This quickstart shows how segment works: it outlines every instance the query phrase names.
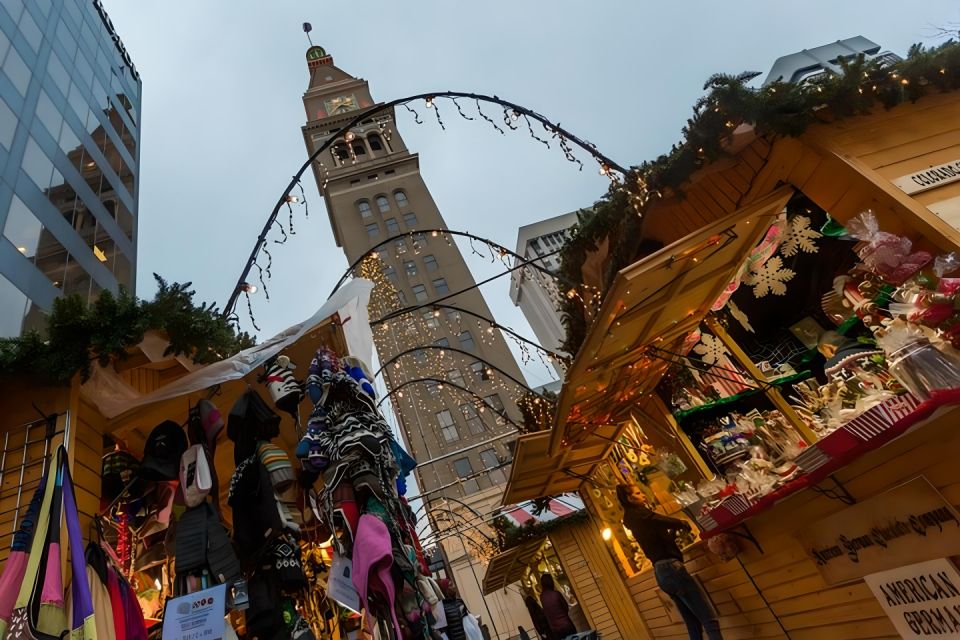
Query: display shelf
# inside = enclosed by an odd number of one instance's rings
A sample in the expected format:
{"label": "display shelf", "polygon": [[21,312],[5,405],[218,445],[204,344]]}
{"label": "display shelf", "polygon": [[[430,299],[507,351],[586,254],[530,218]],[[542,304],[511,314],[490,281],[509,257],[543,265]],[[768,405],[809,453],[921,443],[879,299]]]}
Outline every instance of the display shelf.
{"label": "display shelf", "polygon": [[803,489],[814,487],[832,474],[866,454],[885,445],[909,431],[924,424],[939,410],[960,405],[960,389],[933,392],[929,399],[921,401],[912,397],[898,397],[886,406],[875,407],[869,421],[873,426],[869,433],[856,429],[850,430],[844,425],[809,448],[816,451],[816,464],[806,465],[807,472],[788,482],[772,492],[752,501],[739,494],[731,496],[713,508],[697,515],[697,520],[702,528],[701,538],[706,539],[733,527],[774,507],[777,503]]}
{"label": "display shelf", "polygon": [[[727,397],[689,409],[673,412],[674,417],[679,423],[692,416],[708,412],[712,410],[730,405],[749,397],[757,395],[765,391],[765,387],[756,387],[732,396]],[[798,373],[771,381],[767,384],[777,387],[781,387],[796,382],[804,380],[813,376],[812,371],[804,371]]]}

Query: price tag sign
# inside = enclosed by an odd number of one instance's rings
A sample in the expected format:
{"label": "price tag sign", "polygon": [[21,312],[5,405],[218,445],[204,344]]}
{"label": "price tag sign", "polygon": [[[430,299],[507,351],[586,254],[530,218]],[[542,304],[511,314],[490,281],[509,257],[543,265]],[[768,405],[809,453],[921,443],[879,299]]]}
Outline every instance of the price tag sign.
{"label": "price tag sign", "polygon": [[164,616],[162,637],[166,640],[222,640],[225,628],[226,600],[226,585],[221,584],[208,589],[170,600],[166,604]]}

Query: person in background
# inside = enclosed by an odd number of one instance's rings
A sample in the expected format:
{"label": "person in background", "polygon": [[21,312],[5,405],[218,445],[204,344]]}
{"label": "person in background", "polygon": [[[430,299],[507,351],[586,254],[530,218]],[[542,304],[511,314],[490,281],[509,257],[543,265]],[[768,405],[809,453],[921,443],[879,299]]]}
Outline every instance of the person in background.
{"label": "person in background", "polygon": [[577,630],[569,615],[569,606],[563,595],[555,589],[554,579],[549,573],[543,573],[540,580],[542,590],[540,598],[543,611],[550,633],[550,640],[562,640],[568,636],[576,634]]}
{"label": "person in background", "polygon": [[439,630],[446,635],[447,640],[466,640],[467,638],[463,623],[464,616],[468,613],[463,601],[459,598],[456,586],[448,579],[441,579],[438,583],[444,596],[443,601],[437,606],[443,606],[447,624],[447,626]]}
{"label": "person in background", "polygon": [[681,531],[688,531],[692,528],[686,521],[657,514],[647,507],[644,494],[635,486],[620,484],[616,489],[618,499],[624,510],[623,525],[630,531],[646,557],[653,563],[655,578],[659,587],[673,599],[684,620],[691,640],[702,640],[705,629],[709,640],[722,640],[719,624],[714,610],[698,583],[685,568],[682,553],[676,542],[676,534]]}
{"label": "person in background", "polygon": [[536,632],[542,639],[546,640],[550,638],[550,633],[548,624],[542,608],[533,595],[527,595],[524,600],[534,628]]}

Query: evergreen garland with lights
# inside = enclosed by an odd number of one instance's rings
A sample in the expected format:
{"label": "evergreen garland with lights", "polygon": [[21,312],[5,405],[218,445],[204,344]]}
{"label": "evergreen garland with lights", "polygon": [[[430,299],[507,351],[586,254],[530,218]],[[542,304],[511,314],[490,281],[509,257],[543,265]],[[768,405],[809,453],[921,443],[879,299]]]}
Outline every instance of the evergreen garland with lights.
{"label": "evergreen garland with lights", "polygon": [[497,533],[497,539],[501,552],[508,550],[530,540],[536,539],[568,526],[590,520],[590,514],[585,510],[579,510],[567,515],[546,521],[532,521],[522,526],[518,526],[502,515],[494,519],[493,525]]}
{"label": "evergreen garland with lights", "polygon": [[116,295],[104,290],[95,302],[89,304],[78,294],[55,299],[45,332],[30,331],[19,337],[0,340],[0,374],[31,374],[44,383],[66,384],[79,372],[82,381],[88,380],[94,361],[101,366],[129,357],[128,350],[141,342],[147,330],[161,331],[170,342],[164,355],[186,355],[198,364],[207,364],[221,360],[255,344],[247,333],[237,333],[232,324],[222,316],[213,304],[195,304],[191,283],[169,283],[154,273],[159,288],[153,301],[141,300],[123,289]]}
{"label": "evergreen garland with lights", "polygon": [[[703,87],[709,93],[698,100],[683,130],[683,141],[656,159],[631,168],[623,184],[616,181],[590,211],[582,212],[561,254],[560,275],[571,282],[583,282],[582,268],[589,253],[596,251],[605,240],[609,240],[609,254],[601,286],[604,292],[619,270],[653,251],[645,251],[640,242],[640,223],[652,199],[677,190],[704,164],[722,157],[736,127],[750,123],[760,137],[798,136],[814,123],[827,123],[871,112],[878,104],[888,109],[908,101],[913,102],[935,91],[945,92],[960,89],[960,43],[952,39],[936,47],[912,46],[904,60],[891,64],[879,59],[865,60],[863,56],[838,62],[842,69],[841,74],[826,73],[799,84],[775,82],[758,89],[746,86],[758,73],[714,74]],[[593,309],[571,290],[558,303],[566,330],[563,350],[575,355],[585,339]]]}

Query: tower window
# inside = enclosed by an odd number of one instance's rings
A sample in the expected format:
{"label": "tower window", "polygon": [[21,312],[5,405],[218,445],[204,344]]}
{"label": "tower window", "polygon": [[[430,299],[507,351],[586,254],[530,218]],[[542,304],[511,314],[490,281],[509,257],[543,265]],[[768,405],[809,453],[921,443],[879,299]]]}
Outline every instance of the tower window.
{"label": "tower window", "polygon": [[418,271],[417,266],[415,262],[411,260],[412,261],[405,261],[404,266],[407,276],[413,277],[417,275]]}
{"label": "tower window", "polygon": [[380,232],[378,223],[371,223],[366,225],[366,229],[369,237],[372,238],[377,237]]}
{"label": "tower window", "polygon": [[392,282],[396,284],[397,282],[396,272],[393,266],[385,265],[382,270],[385,276]]}
{"label": "tower window", "polygon": [[472,404],[464,404],[459,407],[471,434],[475,435],[483,433],[485,429],[483,422],[476,409]]}
{"label": "tower window", "polygon": [[486,368],[482,362],[476,361],[469,365],[475,381],[484,381],[492,379],[492,371]]}
{"label": "tower window", "polygon": [[407,251],[405,240],[401,238],[395,241],[395,247],[397,255],[405,254]]}
{"label": "tower window", "polygon": [[370,202],[366,200],[361,200],[357,202],[357,208],[362,218],[370,218],[372,214]]}
{"label": "tower window", "polygon": [[369,143],[370,147],[372,151],[379,151],[383,150],[383,146],[382,141],[379,135],[375,133],[369,135],[367,139]]}
{"label": "tower window", "polygon": [[353,148],[354,155],[358,156],[362,155],[366,155],[366,147],[362,141],[355,141],[352,145],[352,150]]}
{"label": "tower window", "polygon": [[388,200],[385,196],[377,196],[376,201],[378,208],[381,213],[388,212],[390,209],[390,205]]}
{"label": "tower window", "polygon": [[445,337],[442,337],[434,342],[434,345],[439,347],[446,348],[450,346],[449,339]]}
{"label": "tower window", "polygon": [[468,458],[462,458],[454,461],[455,470],[458,476],[462,481],[463,490],[465,494],[471,494],[479,491],[479,485],[476,478],[470,478],[473,474],[472,466]]}
{"label": "tower window", "polygon": [[425,286],[421,284],[417,284],[412,286],[412,290],[417,301],[420,302],[426,302],[428,299],[428,295]]}
{"label": "tower window", "polygon": [[408,202],[407,197],[404,191],[400,190],[394,192],[394,198],[396,202],[399,207],[403,207],[407,206]]}
{"label": "tower window", "polygon": [[459,440],[460,436],[452,415],[449,410],[444,410],[435,414],[443,436],[445,441],[449,443]]}
{"label": "tower window", "polygon": [[403,214],[404,223],[408,228],[412,228],[416,226],[418,222],[417,219],[416,214],[412,212],[408,212]]}
{"label": "tower window", "polygon": [[483,467],[489,472],[488,476],[493,484],[497,485],[506,483],[505,474],[495,449],[492,448],[480,451],[480,456]]}
{"label": "tower window", "polygon": [[428,272],[432,272],[438,269],[438,264],[435,257],[432,255],[425,255],[423,259],[424,264]]}
{"label": "tower window", "polygon": [[426,310],[421,313],[421,316],[427,328],[432,329],[437,329],[440,327],[440,323],[439,318],[437,318],[432,310]]}
{"label": "tower window", "polygon": [[499,424],[503,424],[504,420],[507,416],[506,410],[500,397],[498,394],[493,394],[488,396],[484,397],[487,406],[491,407],[498,416],[497,423]]}
{"label": "tower window", "polygon": [[433,286],[435,290],[438,294],[445,294],[449,292],[449,288],[445,278],[437,278],[432,281]]}
{"label": "tower window", "polygon": [[387,232],[392,235],[398,234],[400,232],[400,228],[398,223],[396,219],[391,217],[384,220],[386,226]]}
{"label": "tower window", "polygon": [[468,350],[473,350],[475,347],[475,343],[470,332],[465,330],[458,335],[458,339],[462,348]]}
{"label": "tower window", "polygon": [[465,382],[461,372],[457,367],[446,372],[446,379],[451,382],[461,387],[465,386]]}
{"label": "tower window", "polygon": [[337,143],[333,148],[333,152],[336,157],[337,158],[342,161],[349,159],[349,151],[345,143]]}

